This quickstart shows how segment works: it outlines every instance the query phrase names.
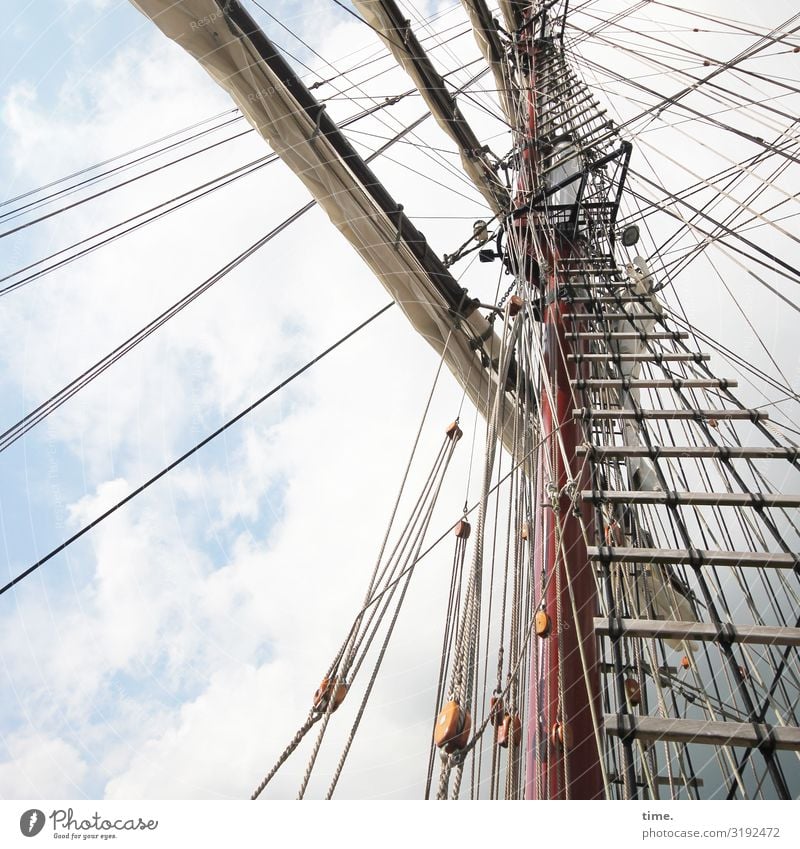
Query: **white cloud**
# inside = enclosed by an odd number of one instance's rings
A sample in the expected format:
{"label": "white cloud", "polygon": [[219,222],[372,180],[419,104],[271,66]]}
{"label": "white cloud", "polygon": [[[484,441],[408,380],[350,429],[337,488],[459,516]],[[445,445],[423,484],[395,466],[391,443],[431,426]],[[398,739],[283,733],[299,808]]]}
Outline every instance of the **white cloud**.
{"label": "white cloud", "polygon": [[82,783],[89,770],[83,754],[73,746],[60,739],[37,734],[21,734],[3,738],[3,747],[8,758],[0,762],[0,798],[50,798],[55,799],[79,797],[83,795]]}
{"label": "white cloud", "polygon": [[302,708],[285,695],[292,692],[292,668],[281,662],[274,662],[256,669],[248,665],[233,665],[212,675],[201,697],[185,704],[174,715],[170,727],[161,735],[146,740],[138,749],[127,769],[111,779],[106,788],[106,798],[245,798],[255,778],[264,768],[264,760],[273,754],[265,743],[274,738],[265,719],[272,704],[279,702],[288,713]]}

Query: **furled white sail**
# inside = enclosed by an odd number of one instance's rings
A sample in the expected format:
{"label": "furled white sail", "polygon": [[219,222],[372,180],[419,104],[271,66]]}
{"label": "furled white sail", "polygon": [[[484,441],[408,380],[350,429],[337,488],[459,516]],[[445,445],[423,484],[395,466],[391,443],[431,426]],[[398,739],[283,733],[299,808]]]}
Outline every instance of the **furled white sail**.
{"label": "furled white sail", "polygon": [[484,0],[462,0],[462,4],[468,15],[471,23],[475,40],[494,77],[495,85],[505,116],[513,126],[513,113],[510,94],[511,90],[508,67],[504,59],[503,46],[499,39],[492,17]]}
{"label": "furled white sail", "polygon": [[436,72],[427,56],[400,13],[393,0],[354,0],[354,5],[368,24],[379,33],[385,45],[412,80],[438,124],[450,137],[457,146],[461,159],[462,167],[496,214],[502,214],[508,211],[508,192],[498,180],[486,155],[453,98],[448,94],[443,78]]}
{"label": "furled white sail", "polygon": [[[398,227],[354,173],[346,161],[285,84],[255,48],[250,36],[241,31],[228,17],[229,3],[205,0],[132,0],[135,6],[188,53],[229,93],[245,117],[302,181],[342,234],[349,240],[407,316],[416,330],[438,351],[482,414],[488,415],[487,400],[495,396],[496,375],[485,364],[500,357],[501,342],[486,319],[474,310],[455,322],[451,307],[411,246],[398,234]],[[453,286],[456,282],[442,269],[442,273]]]}

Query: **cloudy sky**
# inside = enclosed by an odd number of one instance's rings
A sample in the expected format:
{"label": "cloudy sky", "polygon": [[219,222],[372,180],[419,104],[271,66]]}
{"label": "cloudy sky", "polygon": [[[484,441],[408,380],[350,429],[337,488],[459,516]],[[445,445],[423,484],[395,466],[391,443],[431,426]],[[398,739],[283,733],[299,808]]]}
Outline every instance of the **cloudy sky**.
{"label": "cloudy sky", "polygon": [[[394,309],[0,600],[0,798],[245,798],[306,716],[312,694],[360,602],[437,368],[437,359]],[[387,302],[389,298],[321,213],[313,209],[0,456],[0,530],[3,576],[19,572]],[[149,162],[150,167],[244,131],[223,91],[127,3],[109,0],[24,5],[4,26],[0,67],[0,176],[5,200],[213,117],[207,136]],[[0,298],[0,409],[2,431],[309,200],[298,181],[277,162]],[[424,775],[450,552],[444,549],[421,568],[339,792],[346,797],[419,797]],[[252,132],[3,238],[0,277],[265,154],[265,144]],[[718,254],[723,284],[699,261],[680,293],[691,319],[772,374],[776,373],[745,316],[796,385],[799,361],[780,304]],[[486,211],[479,195],[451,172],[456,160],[446,137],[426,124],[418,138],[441,153],[435,160],[412,144],[397,145],[375,168],[439,253],[452,252]],[[270,4],[269,9],[320,55],[260,16],[277,42],[317,73],[303,73],[308,82],[333,75],[320,56],[342,70],[380,53],[374,34],[331,2]],[[742,155],[741,143],[725,137],[725,149],[695,146],[688,162],[680,126],[664,145],[661,124],[643,136],[648,166],[669,169],[678,188]],[[408,491],[419,483],[462,399],[455,381],[443,375],[427,419]],[[435,537],[458,516],[467,486],[475,414],[464,407],[462,459],[453,469],[432,526]],[[424,110],[418,98],[409,100],[351,135],[365,153]],[[418,3],[439,31],[463,32],[458,4]],[[456,68],[478,55],[471,40],[463,36],[435,54],[442,69]],[[300,750],[269,790],[273,797],[293,796],[308,753]],[[497,268],[473,265],[461,281],[489,300],[497,285]],[[386,97],[411,87],[401,74],[390,70],[369,83],[370,96]],[[510,144],[502,126],[473,108],[471,118],[502,155]],[[330,86],[320,88],[339,120],[363,108],[366,98],[348,102]],[[702,7],[747,20],[751,3],[706,1]],[[2,232],[89,194],[85,191],[3,224]],[[347,726],[345,708],[321,766],[329,766]],[[664,9],[655,17],[671,38],[689,39]],[[790,17],[792,3],[774,0],[766,27]],[[386,59],[353,75],[357,81],[392,67]],[[138,165],[97,185],[106,188],[145,170]],[[733,287],[743,311],[724,292],[724,282]],[[601,79],[610,97],[620,91]]]}

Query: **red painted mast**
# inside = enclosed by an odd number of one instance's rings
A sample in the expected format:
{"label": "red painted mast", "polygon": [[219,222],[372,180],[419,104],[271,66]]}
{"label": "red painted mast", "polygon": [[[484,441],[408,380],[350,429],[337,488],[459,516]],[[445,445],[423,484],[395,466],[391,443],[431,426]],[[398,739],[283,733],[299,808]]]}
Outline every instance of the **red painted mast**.
{"label": "red painted mast", "polygon": [[[592,538],[593,512],[576,501],[582,519],[574,514],[573,494],[590,487],[588,475],[575,450],[582,440],[580,425],[573,415],[575,407],[572,381],[578,377],[578,366],[568,356],[582,349],[570,332],[575,329],[564,315],[578,310],[563,296],[570,281],[562,273],[564,261],[581,256],[574,239],[544,214],[531,210],[525,227],[524,253],[542,263],[527,262],[529,293],[544,295],[543,320],[544,364],[540,387],[542,433],[535,498],[534,566],[538,596],[544,586],[544,607],[552,623],[550,635],[536,640],[531,680],[526,799],[596,799],[604,796],[600,757],[591,708],[592,701],[598,721],[602,716],[599,677],[593,619],[597,611],[596,586],[580,522]],[[529,58],[528,125],[519,129],[524,141],[520,185],[527,197],[542,187],[540,176],[553,150],[538,133],[537,115],[550,106],[541,100],[548,97],[546,81],[538,87],[537,70],[542,66],[544,51],[553,49],[549,26],[536,13],[540,3],[531,3],[531,23],[519,34],[519,52]]]}

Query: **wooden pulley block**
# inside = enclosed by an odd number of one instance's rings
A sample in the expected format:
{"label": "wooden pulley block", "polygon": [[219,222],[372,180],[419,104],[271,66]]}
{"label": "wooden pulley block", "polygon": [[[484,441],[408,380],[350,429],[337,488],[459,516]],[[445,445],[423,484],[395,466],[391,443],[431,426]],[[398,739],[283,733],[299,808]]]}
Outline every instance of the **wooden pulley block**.
{"label": "wooden pulley block", "polygon": [[463,432],[455,421],[450,424],[446,430],[446,436],[453,441],[458,441],[463,436]]}
{"label": "wooden pulley block", "polygon": [[323,711],[327,709],[329,699],[333,693],[333,704],[331,710],[332,713],[341,705],[347,693],[348,685],[342,681],[331,680],[326,676],[314,694],[313,705],[315,710]]}
{"label": "wooden pulley block", "polygon": [[531,532],[530,528],[529,523],[525,522],[521,525],[520,535],[523,540],[530,540]]}
{"label": "wooden pulley block", "polygon": [[463,725],[463,713],[458,703],[453,700],[449,700],[442,708],[437,718],[434,731],[434,742],[436,746],[441,748],[456,737],[462,729]]}
{"label": "wooden pulley block", "polygon": [[683,669],[687,669],[691,666],[691,662],[688,656],[683,656],[680,662],[680,664]]}
{"label": "wooden pulley block", "polygon": [[509,316],[514,317],[520,312],[524,305],[524,301],[520,297],[516,295],[512,295],[509,300]]}
{"label": "wooden pulley block", "polygon": [[434,731],[434,742],[437,747],[444,748],[446,752],[450,753],[465,746],[468,740],[471,724],[469,713],[461,709],[460,705],[454,700],[450,700],[444,705],[437,718]]}
{"label": "wooden pulley block", "polygon": [[502,726],[504,715],[504,704],[502,698],[499,696],[492,696],[490,699],[490,709],[489,713],[490,717],[490,722],[493,726],[498,727]]}
{"label": "wooden pulley block", "polygon": [[455,738],[445,745],[444,749],[446,753],[451,754],[464,748],[469,741],[469,737],[471,730],[471,717],[469,713],[465,711],[464,714],[463,726],[460,732]]}
{"label": "wooden pulley block", "polygon": [[744,666],[738,666],[738,672],[741,680],[745,681],[749,679],[749,674],[747,670]]}
{"label": "wooden pulley block", "polygon": [[499,727],[497,733],[497,742],[500,747],[504,748],[508,748],[510,740],[513,738],[514,746],[517,747],[521,743],[522,735],[522,727],[521,720],[518,714],[511,715],[506,713],[502,723]]}
{"label": "wooden pulley block", "polygon": [[604,535],[606,545],[613,547],[615,546],[620,547],[624,545],[624,534],[619,524],[615,519],[606,525]]}
{"label": "wooden pulley block", "polygon": [[548,613],[542,609],[538,609],[534,618],[534,628],[536,635],[542,638],[548,637],[552,628],[552,622]]}
{"label": "wooden pulley block", "polygon": [[550,737],[553,747],[558,748],[571,747],[572,743],[572,732],[570,726],[560,722],[555,722],[552,728]]}
{"label": "wooden pulley block", "polygon": [[639,682],[633,678],[627,678],[624,683],[626,693],[631,705],[635,707],[641,705],[641,688]]}
{"label": "wooden pulley block", "polygon": [[471,531],[471,526],[466,519],[461,519],[455,527],[454,533],[457,538],[465,540],[469,538]]}

